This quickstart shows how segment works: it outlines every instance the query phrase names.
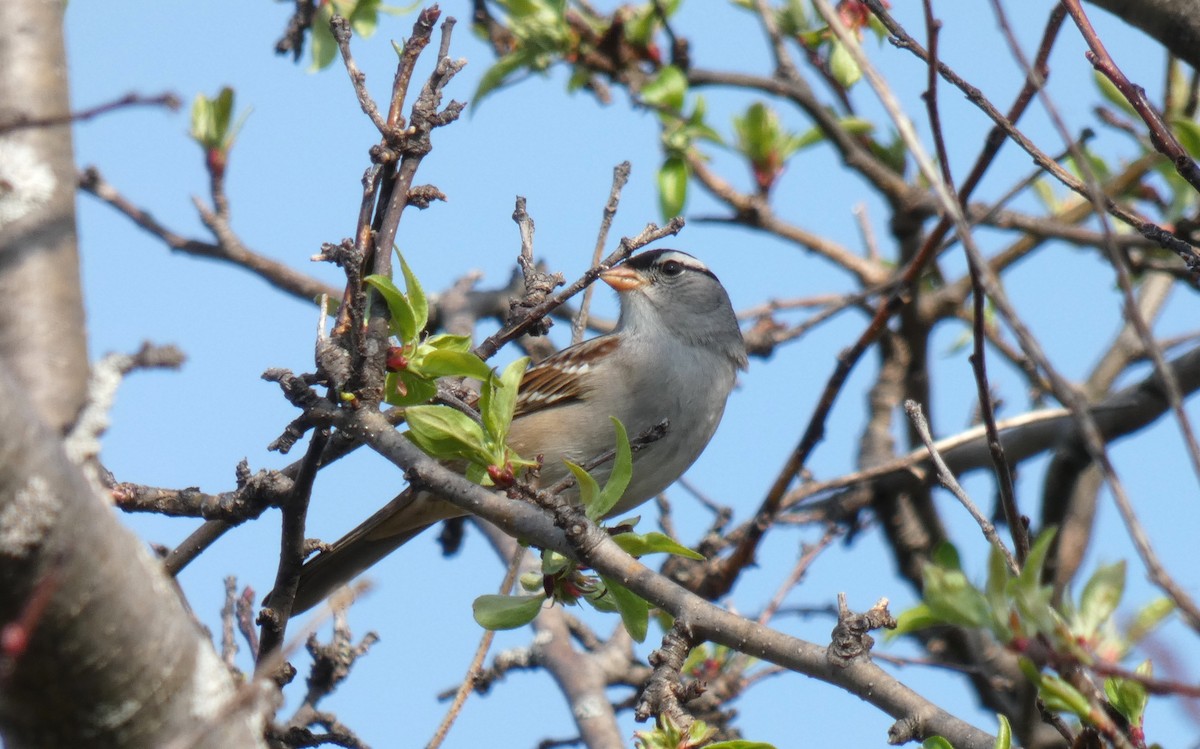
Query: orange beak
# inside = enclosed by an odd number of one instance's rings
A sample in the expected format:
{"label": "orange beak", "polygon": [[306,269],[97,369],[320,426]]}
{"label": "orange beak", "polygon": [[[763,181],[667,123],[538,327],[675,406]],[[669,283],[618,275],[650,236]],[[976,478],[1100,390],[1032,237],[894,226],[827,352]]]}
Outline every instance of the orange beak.
{"label": "orange beak", "polygon": [[600,278],[611,287],[619,292],[629,291],[640,287],[646,284],[646,280],[634,270],[622,265],[608,270],[600,274]]}

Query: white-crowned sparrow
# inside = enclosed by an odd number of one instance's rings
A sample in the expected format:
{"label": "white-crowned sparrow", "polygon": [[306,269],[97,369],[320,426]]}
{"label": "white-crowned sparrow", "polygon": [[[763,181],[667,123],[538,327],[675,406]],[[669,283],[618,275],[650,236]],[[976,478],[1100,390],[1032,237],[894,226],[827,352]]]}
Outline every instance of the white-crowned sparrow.
{"label": "white-crowned sparrow", "polygon": [[[727,293],[713,273],[698,259],[677,250],[662,249],[642,253],[601,274],[600,278],[619,293],[621,313],[615,331],[562,350],[528,370],[522,382],[509,439],[510,446],[522,457],[543,456],[540,483],[546,487],[566,475],[564,459],[581,464],[613,448],[615,437],[610,415],[620,419],[632,439],[666,419],[670,423],[664,436],[634,454],[633,478],[609,516],[623,514],[666,489],[696,460],[714,434],[739,370],[748,365],[744,343]],[[436,522],[465,514],[461,509],[429,492],[407,490],[332,546],[304,565],[294,606],[295,613],[313,607],[334,590]],[[592,472],[603,486],[612,464],[606,464]]]}

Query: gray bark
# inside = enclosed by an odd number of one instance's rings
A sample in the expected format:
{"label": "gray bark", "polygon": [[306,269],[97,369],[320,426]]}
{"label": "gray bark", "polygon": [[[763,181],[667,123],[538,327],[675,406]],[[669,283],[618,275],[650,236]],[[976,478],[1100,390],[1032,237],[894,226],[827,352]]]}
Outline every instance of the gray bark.
{"label": "gray bark", "polygon": [[1,0],[0,5],[0,300],[0,503],[0,737],[8,749],[55,746],[102,747],[263,747],[264,688],[249,686],[239,690],[160,565],[137,538],[117,521],[111,508],[63,453],[62,438],[85,401],[88,368],[75,229],[75,173],[69,124],[44,125],[47,120],[65,121],[69,106],[62,32],[63,0]]}
{"label": "gray bark", "polygon": [[[61,433],[68,428],[84,401],[87,375],[87,355],[75,229],[75,168],[69,124],[0,130],[0,299],[5,300],[0,322],[0,352],[21,382],[24,396],[33,400],[45,421]],[[0,123],[29,122],[67,115],[70,106],[62,28],[62,0],[6,0],[0,3]]]}

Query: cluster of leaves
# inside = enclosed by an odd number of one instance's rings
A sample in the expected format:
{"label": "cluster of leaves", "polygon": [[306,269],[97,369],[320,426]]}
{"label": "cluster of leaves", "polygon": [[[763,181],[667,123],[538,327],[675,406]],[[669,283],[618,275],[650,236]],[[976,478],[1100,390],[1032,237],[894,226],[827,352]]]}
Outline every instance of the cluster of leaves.
{"label": "cluster of leaves", "polygon": [[202,94],[197,94],[192,104],[190,137],[199,144],[205,153],[206,165],[211,175],[222,175],[228,160],[228,155],[240,130],[249,114],[248,109],[235,121],[233,117],[235,94],[231,87],[223,87],[216,97],[210,98]]}
{"label": "cluster of leaves", "polygon": [[320,3],[314,15],[311,30],[311,50],[312,60],[309,70],[313,72],[324,69],[331,65],[338,55],[338,46],[330,27],[330,22],[335,14],[344,18],[349,22],[352,32],[363,38],[368,38],[373,35],[378,25],[380,14],[400,15],[409,13],[421,5],[420,0],[408,6],[401,8],[383,5],[381,0],[329,0]]}
{"label": "cluster of leaves", "polygon": [[[521,586],[530,593],[522,595],[484,595],[476,599],[473,605],[474,618],[482,626],[491,630],[514,629],[532,622],[547,600],[569,605],[589,604],[598,611],[619,613],[626,629],[637,642],[644,641],[648,628],[650,605],[619,582],[605,575],[588,575],[571,559],[551,551],[542,551],[542,571],[521,576]],[[583,467],[567,462],[579,488],[579,499],[588,518],[595,522],[606,516],[622,496],[632,476],[632,456],[626,429],[614,418],[616,453],[609,478],[603,489]],[[654,553],[668,553],[699,560],[704,558],[660,532],[637,534],[632,530],[639,520],[635,517],[618,521],[611,531],[615,542],[630,555],[638,557]]]}
{"label": "cluster of leaves", "polygon": [[708,743],[708,739],[716,733],[716,729],[707,725],[704,721],[696,720],[684,728],[676,726],[667,715],[660,715],[656,726],[652,731],[636,731],[634,745],[635,749],[703,749],[775,749],[772,744],[738,739]]}
{"label": "cluster of leaves", "polygon": [[[1164,197],[1142,180],[1133,181],[1121,197],[1149,202],[1159,209],[1167,221],[1178,221],[1195,213],[1200,198],[1168,158],[1158,158],[1152,166],[1166,185],[1168,195]],[[1189,83],[1186,76],[1172,75],[1168,81],[1167,111],[1163,115],[1186,152],[1200,154],[1200,126],[1193,113],[1189,115]],[[1136,122],[1140,116],[1119,89],[1105,76],[1097,71],[1092,76],[1100,94],[1116,111],[1109,111],[1106,117],[1115,121],[1123,117]],[[1048,211],[1056,213],[1066,210],[1067,204],[1047,177],[1041,177],[1033,183],[1034,194]],[[1113,176],[1114,171],[1102,157],[1081,143],[1077,148],[1086,161],[1087,172],[1102,183]],[[1130,127],[1117,127],[1117,132],[1124,132],[1134,139],[1142,154],[1154,153],[1155,149],[1149,137]],[[1083,182],[1088,177],[1072,155],[1067,158],[1065,167]],[[1120,234],[1134,231],[1124,224],[1115,223],[1112,228]]]}
{"label": "cluster of leaves", "polygon": [[[504,11],[507,50],[483,75],[472,99],[475,107],[489,94],[522,74],[542,73],[559,62],[573,66],[568,89],[573,91],[586,85],[597,71],[588,65],[597,46],[611,45],[616,34],[633,59],[654,74],[637,92],[640,102],[655,110],[660,118],[664,159],[657,176],[661,212],[665,220],[680,214],[685,206],[691,173],[686,155],[698,141],[726,146],[723,137],[705,121],[707,107],[703,96],[693,96],[689,107],[687,75],[678,65],[662,65],[655,36],[680,5],[681,0],[622,7],[608,17],[570,9],[566,0],[497,0],[496,4]],[[783,129],[778,113],[764,102],[753,102],[742,115],[735,116],[733,149],[748,161],[759,193],[766,195],[782,173],[787,160],[799,150],[823,141],[825,134],[817,127],[798,135]],[[790,0],[776,11],[779,28],[822,62],[830,77],[846,91],[860,79],[861,73],[844,46],[833,36],[827,25],[815,23],[800,0]],[[848,116],[839,123],[850,134],[865,138],[878,156],[902,174],[906,166],[904,146],[897,135],[886,145],[869,138],[874,128],[871,122]],[[356,32],[366,36],[374,29],[380,9],[379,0],[332,0],[340,13],[349,19]],[[854,31],[870,28],[882,40],[886,29],[856,0],[846,0],[838,5],[843,22]],[[314,22],[314,67],[328,65],[336,51],[326,25],[331,10],[322,5],[323,22]],[[751,0],[734,0],[737,4],[757,12]]]}
{"label": "cluster of leaves", "polygon": [[[807,13],[802,0],[788,0],[783,5],[775,10],[775,21],[782,35],[796,41],[805,49],[821,58],[828,74],[846,91],[861,79],[861,71],[843,43],[836,38],[827,25]],[[842,24],[862,38],[862,28],[869,28],[880,40],[887,36],[886,27],[858,0],[842,0],[836,8]],[[754,13],[758,12],[755,0],[734,0],[734,4]]]}
{"label": "cluster of leaves", "polygon": [[664,151],[664,163],[660,166],[657,178],[661,211],[665,220],[680,214],[686,201],[688,181],[691,175],[686,155],[696,141],[706,141],[718,144],[724,143],[721,136],[704,121],[707,109],[704,98],[698,95],[694,97],[691,112],[686,111],[688,86],[686,74],[678,66],[670,65],[661,69],[656,76],[644,85],[639,93],[642,102],[657,112],[662,130],[661,138]]}
{"label": "cluster of leaves", "polygon": [[[389,404],[406,407],[405,413],[410,439],[431,456],[444,460],[465,462],[467,479],[486,485],[509,485],[521,470],[536,464],[520,457],[507,446],[507,438],[514,413],[520,383],[529,362],[528,358],[517,359],[498,374],[470,350],[470,337],[449,334],[423,335],[428,319],[428,302],[419,282],[403,258],[398,256],[407,288],[403,293],[390,278],[380,275],[370,275],[363,280],[385,299],[390,315],[390,331],[399,343],[389,349],[385,399]],[[470,377],[480,381],[479,418],[448,406],[427,404],[437,393],[437,380],[442,377]]]}
{"label": "cluster of leaves", "polygon": [[578,40],[566,19],[566,0],[500,0],[498,3],[508,15],[507,27],[512,36],[511,51],[499,58],[482,76],[472,102],[477,105],[486,95],[502,85],[520,71],[543,72],[577,46]]}
{"label": "cluster of leaves", "polygon": [[[1038,656],[1039,662],[1085,666],[1115,664],[1127,656],[1133,646],[1164,620],[1175,608],[1168,598],[1159,598],[1144,606],[1123,631],[1119,631],[1113,618],[1124,591],[1126,570],[1124,561],[1099,567],[1086,583],[1076,604],[1067,594],[1057,608],[1053,603],[1053,587],[1042,583],[1045,563],[1055,532],[1049,531],[1040,534],[1019,574],[1011,574],[1001,553],[993,548],[988,560],[987,578],[981,589],[972,584],[963,572],[956,549],[947,544],[938,549],[931,564],[925,567],[923,602],[901,615],[892,637],[931,626],[947,624],[986,630],[1011,650],[1021,655],[1021,667],[1028,678],[1038,687],[1041,698],[1052,709],[1075,715],[1086,725],[1106,728],[1111,724],[1106,714],[1061,676],[1046,672],[1029,656]],[[1139,735],[1142,729],[1147,690],[1136,680],[1109,677],[1103,685],[1110,704]],[[1149,661],[1138,667],[1137,674],[1150,676]]]}
{"label": "cluster of leaves", "polygon": [[[680,214],[686,202],[690,172],[686,155],[697,141],[707,141],[722,146],[726,145],[720,134],[704,121],[706,107],[703,97],[695,96],[690,111],[687,107],[688,87],[685,72],[674,66],[665,66],[639,92],[641,101],[658,112],[661,124],[664,161],[658,172],[660,206],[664,219]],[[758,194],[767,195],[783,172],[788,159],[802,149],[820,143],[827,136],[822,129],[814,127],[801,134],[793,133],[784,128],[777,112],[765,102],[752,102],[743,113],[733,117],[734,140],[731,148],[746,160],[750,166]],[[791,0],[776,11],[776,21],[783,34],[794,40],[812,54],[820,58],[832,79],[846,91],[861,79],[861,72],[841,42],[834,37],[827,25],[813,23],[800,0]],[[887,145],[870,138],[875,126],[870,121],[851,116],[840,119],[839,123],[849,134],[866,139],[869,146],[883,161],[901,174],[906,166],[904,145],[895,134]],[[843,22],[854,31],[869,27],[881,40],[886,33],[879,21],[856,0],[849,0],[838,5]],[[752,0],[735,0],[736,4],[758,12]]]}
{"label": "cluster of leaves", "polygon": [[[789,0],[775,11],[776,23],[782,35],[795,41],[821,66],[830,79],[844,91],[849,91],[861,78],[862,72],[845,46],[819,18],[806,12],[804,4],[801,0]],[[862,138],[875,156],[899,174],[904,174],[907,166],[905,145],[894,130],[888,143],[883,143],[872,137],[874,126],[870,121],[850,116],[839,119],[839,124],[849,134]],[[887,30],[875,15],[859,0],[843,0],[837,4],[837,12],[844,26],[862,38],[864,29],[869,29],[880,43],[887,37]],[[814,127],[800,136],[796,150],[819,142],[826,137],[824,131]],[[739,150],[748,157],[755,168],[755,177],[759,180],[759,169],[753,153],[739,146]],[[753,0],[734,0],[736,4],[757,13]],[[770,161],[766,161],[766,174],[770,174]],[[778,140],[779,145],[786,145],[788,141]],[[890,4],[884,0],[884,8]],[[771,139],[763,138],[770,144]]]}
{"label": "cluster of leaves", "polygon": [[569,10],[566,0],[496,0],[507,16],[506,25],[510,37],[506,40],[509,48],[483,75],[473,98],[474,104],[521,73],[541,73],[560,61],[573,65],[568,90],[574,91],[586,85],[595,73],[586,62],[603,46],[620,47],[629,52],[631,57],[657,65],[660,56],[653,37],[664,19],[673,14],[683,0],[670,0],[633,7],[623,6],[610,17],[595,14],[589,9]]}
{"label": "cluster of leaves", "polygon": [[[664,160],[658,172],[660,208],[665,219],[678,215],[686,204],[688,184],[691,176],[687,155],[696,143],[702,141],[730,148],[749,163],[757,191],[762,195],[768,194],[784,171],[788,160],[799,151],[825,141],[826,133],[816,126],[802,133],[794,133],[785,128],[777,111],[762,101],[752,102],[742,114],[733,116],[734,141],[730,147],[720,133],[705,122],[706,105],[703,97],[697,94],[688,110],[688,85],[685,73],[675,66],[665,66],[640,92],[642,102],[656,110],[660,119]],[[886,162],[903,172],[905,158],[902,141],[894,137],[892,143],[886,146],[870,141],[873,149],[884,156]],[[840,126],[853,136],[870,138],[875,126],[865,119],[851,116],[839,119]]]}

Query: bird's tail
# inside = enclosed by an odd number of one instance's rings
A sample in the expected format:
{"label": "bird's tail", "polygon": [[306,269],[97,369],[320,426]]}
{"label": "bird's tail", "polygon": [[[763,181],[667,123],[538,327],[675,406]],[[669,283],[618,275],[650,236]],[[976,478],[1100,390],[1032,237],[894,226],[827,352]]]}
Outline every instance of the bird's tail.
{"label": "bird's tail", "polygon": [[293,614],[301,613],[319,604],[340,586],[349,582],[359,574],[432,525],[442,520],[463,515],[463,511],[449,503],[423,492],[414,492],[406,490],[345,536],[303,565],[292,610]]}

